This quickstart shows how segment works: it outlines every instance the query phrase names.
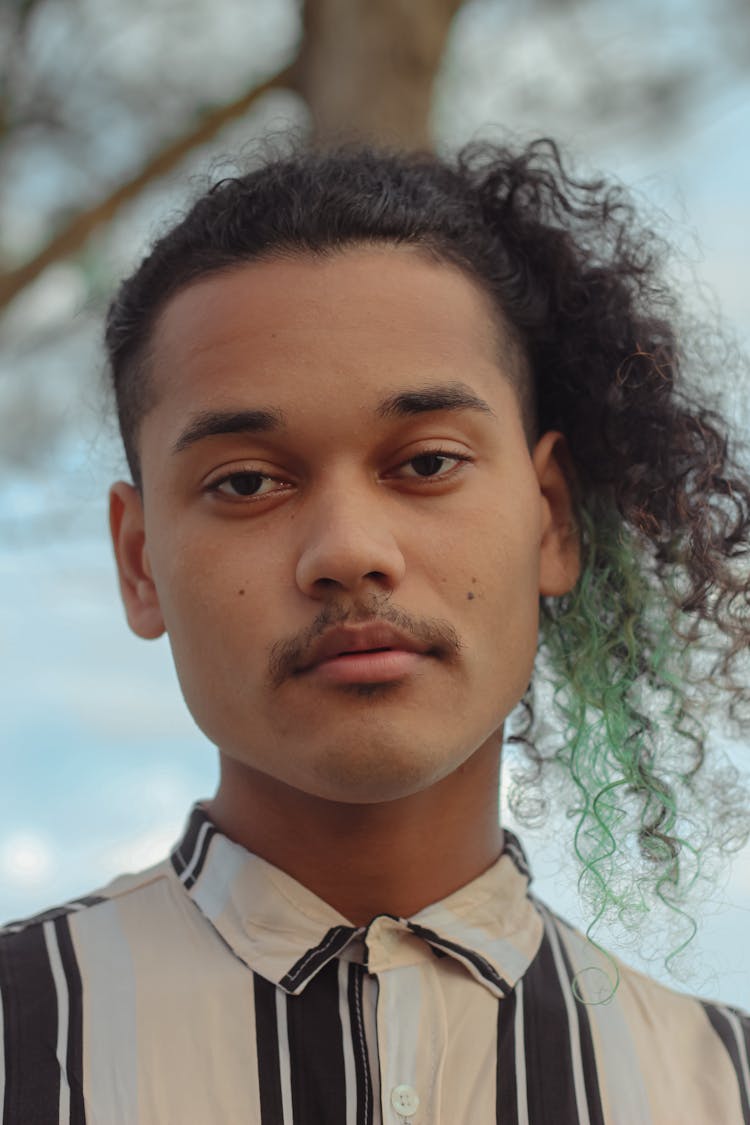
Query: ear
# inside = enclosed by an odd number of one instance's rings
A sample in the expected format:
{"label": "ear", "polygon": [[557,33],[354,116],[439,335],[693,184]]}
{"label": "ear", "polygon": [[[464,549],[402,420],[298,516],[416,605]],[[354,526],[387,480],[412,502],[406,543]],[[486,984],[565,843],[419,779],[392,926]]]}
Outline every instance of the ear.
{"label": "ear", "polygon": [[151,570],[145,540],[145,530],[142,497],[132,485],[121,481],[111,486],[109,498],[110,529],[118,571],[120,589],[129,625],[135,634],[144,639],[155,639],[166,631]]}
{"label": "ear", "polygon": [[574,515],[572,488],[574,469],[567,442],[563,434],[557,431],[548,431],[539,440],[532,454],[532,461],[538,478],[543,506],[543,519],[540,558],[540,595],[545,596],[561,596],[571,590],[580,576],[580,543]]}

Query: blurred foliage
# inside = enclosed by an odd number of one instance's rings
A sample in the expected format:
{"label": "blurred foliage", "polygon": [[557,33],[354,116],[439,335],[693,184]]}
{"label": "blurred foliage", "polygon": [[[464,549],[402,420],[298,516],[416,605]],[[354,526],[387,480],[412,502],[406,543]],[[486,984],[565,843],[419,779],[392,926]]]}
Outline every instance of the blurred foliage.
{"label": "blurred foliage", "polygon": [[[426,90],[432,104],[428,127],[437,146],[463,141],[491,122],[525,133],[549,132],[585,151],[632,145],[657,146],[686,128],[750,70],[750,6],[746,0],[667,0],[658,6],[639,0],[625,6],[613,0],[422,0],[407,6],[390,0],[224,0],[4,0],[0,17],[0,268],[20,285],[0,324],[5,344],[0,363],[0,461],[30,474],[73,452],[97,418],[92,376],[101,366],[97,341],[103,306],[115,279],[135,263],[156,228],[186,200],[191,180],[227,153],[240,153],[269,132],[328,133],[377,132],[377,112],[383,113],[385,139],[394,139],[394,124],[386,111],[392,84],[404,102],[405,138],[416,137]],[[360,72],[367,116],[346,84],[356,83]],[[35,277],[23,275],[24,264],[46,254]],[[332,106],[333,127],[321,128],[323,108]],[[405,101],[413,97],[418,107],[408,122]],[[341,119],[349,99],[351,122]],[[381,98],[371,96],[380,78]]]}

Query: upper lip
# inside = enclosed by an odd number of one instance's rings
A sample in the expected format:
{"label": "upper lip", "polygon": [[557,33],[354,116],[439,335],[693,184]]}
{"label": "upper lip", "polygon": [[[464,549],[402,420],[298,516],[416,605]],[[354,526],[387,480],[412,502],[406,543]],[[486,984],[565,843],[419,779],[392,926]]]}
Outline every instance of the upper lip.
{"label": "upper lip", "polygon": [[424,653],[430,650],[429,645],[387,624],[381,623],[375,623],[367,625],[350,627],[335,627],[327,631],[312,647],[299,671],[303,671],[328,659],[332,659],[345,653],[360,652],[376,649],[393,649]]}

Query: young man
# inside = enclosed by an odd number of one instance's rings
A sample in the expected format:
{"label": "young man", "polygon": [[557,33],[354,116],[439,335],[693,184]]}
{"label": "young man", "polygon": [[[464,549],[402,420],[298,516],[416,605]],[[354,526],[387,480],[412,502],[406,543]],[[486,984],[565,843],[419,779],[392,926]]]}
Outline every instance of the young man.
{"label": "young man", "polygon": [[60,1122],[297,1125],[490,1125],[712,1125],[750,1122],[749,1019],[738,1011],[671,992],[623,966],[530,897],[524,852],[497,816],[504,723],[521,701],[528,719],[516,735],[542,768],[529,683],[547,691],[565,726],[549,767],[566,770],[575,787],[576,847],[594,910],[634,916],[657,898],[677,917],[697,858],[745,827],[739,796],[710,772],[700,709],[698,654],[712,653],[711,692],[737,711],[748,699],[737,671],[748,641],[746,582],[750,482],[729,457],[720,420],[692,402],[654,263],[660,252],[613,191],[569,180],[549,143],[520,152],[490,148],[447,161],[363,150],[281,157],[204,195],[123,285],[109,313],[107,341],[131,481],[111,488],[111,528],[128,624],[143,639],[168,634],[183,692],[197,723],[219,749],[222,777],[215,797],[195,804],[181,839],[165,862],[35,918],[8,924],[0,937],[4,1125]]}

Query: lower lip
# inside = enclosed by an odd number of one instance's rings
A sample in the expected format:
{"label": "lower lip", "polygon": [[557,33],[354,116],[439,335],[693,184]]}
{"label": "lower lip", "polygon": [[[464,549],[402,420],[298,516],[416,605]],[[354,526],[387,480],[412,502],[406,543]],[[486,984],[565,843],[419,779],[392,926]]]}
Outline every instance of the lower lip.
{"label": "lower lip", "polygon": [[412,672],[426,659],[425,654],[404,650],[393,650],[347,653],[321,662],[310,669],[316,676],[333,683],[369,683],[386,682],[400,679]]}

